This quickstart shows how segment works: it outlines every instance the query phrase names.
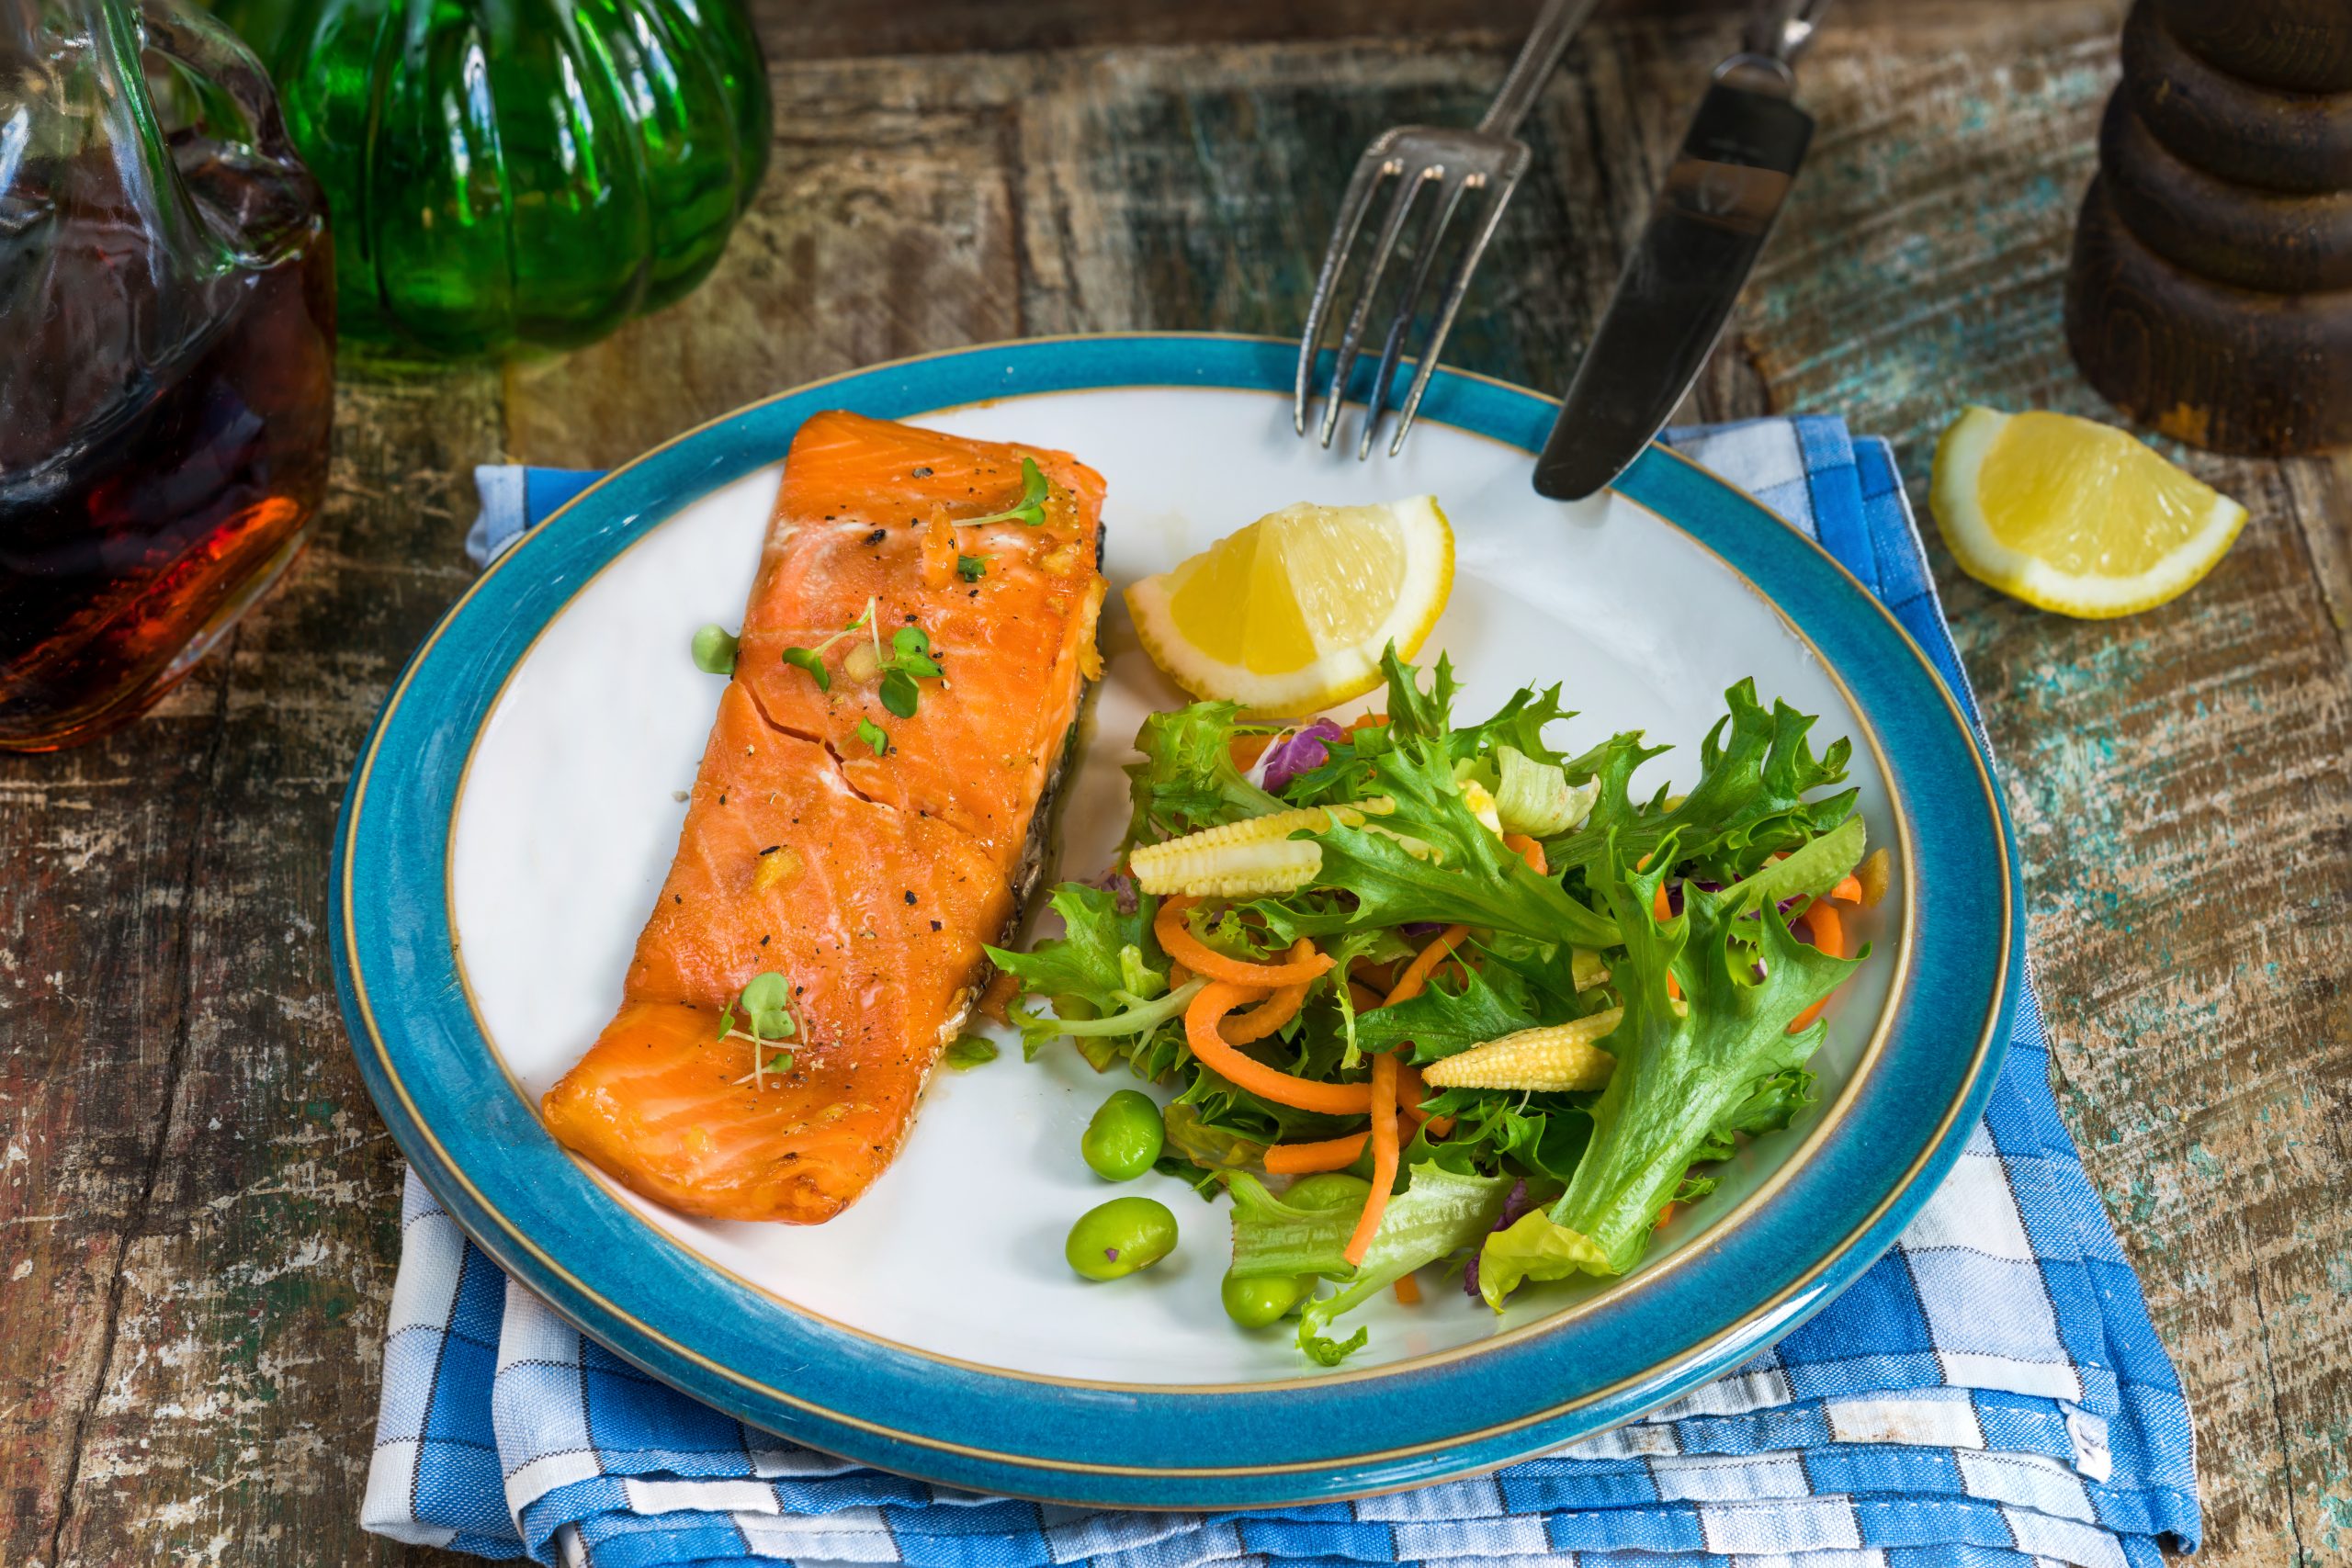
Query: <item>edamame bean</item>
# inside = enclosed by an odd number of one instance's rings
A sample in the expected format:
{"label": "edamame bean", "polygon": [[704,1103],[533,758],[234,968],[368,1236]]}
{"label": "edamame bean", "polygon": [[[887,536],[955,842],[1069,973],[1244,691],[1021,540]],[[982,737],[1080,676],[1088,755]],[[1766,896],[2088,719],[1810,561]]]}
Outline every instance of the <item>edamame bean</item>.
{"label": "edamame bean", "polygon": [[1222,1281],[1221,1299],[1230,1319],[1245,1328],[1263,1327],[1281,1320],[1314,1285],[1312,1276],[1282,1276],[1239,1279],[1228,1273]]}
{"label": "edamame bean", "polygon": [[1080,1140],[1080,1152],[1087,1165],[1098,1175],[1112,1182],[1132,1179],[1149,1170],[1162,1151],[1165,1134],[1162,1114],[1158,1105],[1148,1096],[1132,1089],[1114,1092],[1093,1114]]}
{"label": "edamame bean", "polygon": [[1112,1200],[1087,1212],[1073,1225],[1065,1245],[1065,1258],[1075,1271],[1090,1280],[1105,1280],[1120,1278],[1158,1262],[1174,1249],[1178,1237],[1175,1216],[1165,1205],[1148,1198],[1130,1196]]}

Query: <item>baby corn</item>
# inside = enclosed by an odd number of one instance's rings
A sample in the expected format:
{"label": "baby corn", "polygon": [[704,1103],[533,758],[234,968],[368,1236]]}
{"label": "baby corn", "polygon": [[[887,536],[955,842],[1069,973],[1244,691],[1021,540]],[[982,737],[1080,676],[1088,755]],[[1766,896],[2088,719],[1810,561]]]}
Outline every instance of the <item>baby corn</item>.
{"label": "baby corn", "polygon": [[1623,1010],[1612,1008],[1589,1017],[1560,1025],[1527,1029],[1476,1046],[1421,1069],[1429,1087],[1553,1091],[1598,1089],[1607,1085],[1615,1059],[1594,1043],[1616,1029]]}
{"label": "baby corn", "polygon": [[1162,843],[1136,848],[1129,855],[1129,867],[1142,891],[1148,894],[1236,898],[1286,892],[1306,885],[1320,871],[1321,847],[1310,840],[1291,840],[1293,832],[1326,830],[1335,819],[1351,827],[1363,824],[1363,811],[1338,806],[1287,810],[1206,829]]}
{"label": "baby corn", "polygon": [[1499,838],[1503,830],[1497,803],[1493,795],[1475,779],[1465,779],[1461,782],[1460,790],[1464,803],[1480,822]]}

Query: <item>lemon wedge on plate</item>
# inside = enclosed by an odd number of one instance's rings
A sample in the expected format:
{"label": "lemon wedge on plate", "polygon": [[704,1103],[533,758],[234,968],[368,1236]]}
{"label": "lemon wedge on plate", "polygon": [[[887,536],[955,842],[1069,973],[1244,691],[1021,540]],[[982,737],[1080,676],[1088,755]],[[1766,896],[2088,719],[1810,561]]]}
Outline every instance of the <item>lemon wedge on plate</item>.
{"label": "lemon wedge on plate", "polygon": [[2039,607],[2086,619],[2122,615],[2166,603],[2192,587],[2225,554],[2247,518],[2245,509],[2183,471],[2127,433],[2088,420],[2049,412],[2006,413],[1969,406],[1940,437],[1932,467],[1931,509],[1960,565],[1973,577]]}
{"label": "lemon wedge on plate", "polygon": [[1138,581],[1125,594],[1144,647],[1156,664],[1193,696],[1238,702],[1253,717],[1296,717],[1363,694],[1380,683],[1379,656],[1392,640],[1405,659],[1416,653],[1445,607],[1453,577],[1453,540],[1446,519],[1430,495],[1373,505],[1327,506],[1303,502],[1269,513],[1162,574]]}

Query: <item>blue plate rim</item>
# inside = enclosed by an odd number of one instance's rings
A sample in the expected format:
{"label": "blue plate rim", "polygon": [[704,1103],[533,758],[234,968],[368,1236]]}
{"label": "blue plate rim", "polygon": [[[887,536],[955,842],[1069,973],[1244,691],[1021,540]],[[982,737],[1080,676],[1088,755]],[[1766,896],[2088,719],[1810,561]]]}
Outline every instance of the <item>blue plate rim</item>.
{"label": "blue plate rim", "polygon": [[[955,1393],[1012,1407],[962,1429],[1014,1434],[1056,1456],[949,1438],[960,1419],[931,1408],[930,1430],[906,1429],[767,1386],[661,1332],[568,1271],[468,1178],[466,1152],[531,1132],[552,1149],[530,1111],[458,1128],[467,1140],[454,1156],[413,1097],[369,1000],[362,937],[382,937],[383,909],[358,910],[353,889],[400,860],[399,818],[379,831],[366,807],[377,761],[390,739],[417,743],[400,754],[411,778],[425,771],[454,787],[507,671],[495,627],[473,626],[474,645],[448,639],[488,611],[496,568],[473,582],[419,649],[390,692],[346,792],[330,910],[337,984],[364,1077],[403,1151],[477,1245],[591,1334],[656,1375],[746,1420],[820,1449],[953,1484],[1070,1502],[1169,1507],[1256,1506],[1357,1495],[1482,1470],[1631,1418],[1729,1367],[1794,1327],[1877,1258],[1957,1157],[1992,1089],[2022,973],[2013,834],[1972,728],[1914,639],[1844,567],[1749,496],[1660,446],[1652,448],[1618,488],[1717,555],[1795,625],[1788,587],[1870,605],[1878,615],[1821,619],[1820,626],[1906,653],[1894,673],[1838,659],[1829,665],[1874,730],[1891,728],[1860,689],[1928,685],[1942,709],[1920,739],[1886,749],[1904,820],[1942,824],[1973,805],[1994,830],[1971,897],[1996,893],[1984,1028],[1905,1175],[1840,1240],[1758,1306],[1658,1361],[1581,1393],[1469,1431],[1440,1431],[1376,1450],[1224,1467],[1148,1462],[1148,1455],[1199,1453],[1216,1427],[1247,1421],[1249,1402],[1282,1398],[1287,1424],[1301,1401],[1366,1410],[1356,1389],[1479,1406],[1476,1393],[1538,1386],[1561,1358],[1540,1331],[1434,1367],[1398,1363],[1342,1382],[1291,1381],[1261,1389],[1125,1394],[1124,1419],[1105,1423],[1095,1410],[1071,1432],[1071,1380],[1037,1380],[947,1362]],[[779,393],[690,431],[606,475],[539,527],[508,558],[580,534],[610,558],[681,503],[779,456],[799,416],[827,405],[910,415],[1008,396],[1150,385],[1286,391],[1295,350],[1279,340],[1206,333],[1114,333],[976,345],[876,366]],[[1557,402],[1500,380],[1447,369],[1436,374],[1424,416],[1532,452]],[[1935,787],[1915,795],[1893,757],[1939,733],[1964,754],[1977,794]],[[446,710],[408,736],[401,704],[435,662],[480,700],[457,737]],[[830,1344],[861,1393],[904,1350]],[[571,585],[522,637],[525,649],[586,578],[558,572],[545,594]],[[919,1353],[926,1406],[938,1402],[941,1363]],[[450,999],[413,987],[399,998],[403,1016]],[[504,598],[529,601],[537,585],[508,573]],[[1108,1447],[1143,1461],[1111,1464],[1078,1457]],[[1758,513],[1776,525],[1737,533]],[[1646,1304],[1634,1291],[1619,1312]]]}

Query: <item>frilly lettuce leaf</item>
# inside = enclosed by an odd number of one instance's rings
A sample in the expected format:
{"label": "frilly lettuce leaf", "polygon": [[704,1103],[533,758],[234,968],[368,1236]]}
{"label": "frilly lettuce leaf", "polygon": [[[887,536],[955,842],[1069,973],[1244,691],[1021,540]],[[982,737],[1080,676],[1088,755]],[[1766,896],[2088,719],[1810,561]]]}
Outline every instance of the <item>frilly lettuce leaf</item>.
{"label": "frilly lettuce leaf", "polygon": [[1114,894],[1076,883],[1058,885],[1050,896],[1050,906],[1065,925],[1062,936],[1041,941],[1027,953],[989,947],[987,954],[998,967],[1019,977],[1025,992],[1051,997],[1077,997],[1102,1011],[1115,1007],[1114,996],[1130,988],[1131,970],[1122,953],[1132,948],[1152,977],[1164,989],[1166,964],[1149,933],[1154,903],[1143,899],[1133,913],[1121,914]]}
{"label": "frilly lettuce leaf", "polygon": [[1631,777],[1641,763],[1661,752],[1642,745],[1638,735],[1621,735],[1566,765],[1572,781],[1586,772],[1601,785],[1599,798],[1580,829],[1545,842],[1546,857],[1556,871],[1597,863],[1612,833],[1626,862],[1637,863],[1672,837],[1679,861],[1696,863],[1726,883],[1756,870],[1775,851],[1793,850],[1849,818],[1858,794],[1852,788],[1820,800],[1805,800],[1808,793],[1843,781],[1851,741],[1841,738],[1816,758],[1805,736],[1817,720],[1777,700],[1769,712],[1760,705],[1752,679],[1737,682],[1724,693],[1728,712],[1702,743],[1700,777],[1670,808],[1665,790],[1645,806],[1630,796]]}
{"label": "frilly lettuce leaf", "polygon": [[1204,1133],[1212,1128],[1257,1144],[1318,1141],[1360,1129],[1361,1118],[1338,1117],[1272,1103],[1238,1086],[1195,1060],[1191,1079],[1170,1110],[1181,1105],[1196,1117]]}
{"label": "frilly lettuce leaf", "polygon": [[1147,717],[1134,742],[1144,760],[1128,767],[1132,809],[1127,842],[1154,842],[1205,827],[1283,809],[1284,802],[1245,779],[1231,759],[1231,742],[1240,725],[1238,704],[1206,701]]}
{"label": "frilly lettuce leaf", "polygon": [[[1606,898],[1626,938],[1611,974],[1625,1013],[1618,1028],[1600,1044],[1618,1058],[1610,1082],[1591,1105],[1592,1139],[1566,1190],[1536,1225],[1525,1219],[1482,1251],[1480,1287],[1493,1305],[1521,1279],[1555,1280],[1574,1272],[1621,1274],[1639,1258],[1662,1207],[1676,1195],[1690,1166],[1721,1147],[1719,1134],[1744,1116],[1777,1115],[1789,1100],[1785,1086],[1757,1104],[1759,1092],[1801,1066],[1826,1034],[1818,1021],[1792,1035],[1788,1025],[1858,965],[1796,942],[1774,908],[1724,898],[1686,885],[1684,912],[1660,923],[1652,903],[1679,850],[1667,840],[1657,869],[1645,874],[1624,869],[1620,844],[1611,839],[1600,864]],[[1687,1006],[1678,1014],[1666,987],[1671,974]],[[1767,972],[1755,979],[1752,965],[1759,955]]]}
{"label": "frilly lettuce leaf", "polygon": [[1554,1182],[1553,1196],[1564,1188],[1582,1156],[1589,1137],[1589,1095],[1504,1093],[1477,1089],[1442,1089],[1422,1103],[1432,1117],[1452,1116],[1457,1120],[1453,1131],[1433,1151],[1450,1160],[1466,1161],[1479,1169],[1510,1169],[1500,1162],[1506,1156],[1521,1168]]}
{"label": "frilly lettuce leaf", "polygon": [[1528,1213],[1511,1225],[1485,1238],[1478,1260],[1478,1287],[1487,1304],[1499,1312],[1506,1297],[1527,1280],[1546,1280],[1566,1278],[1579,1272],[1600,1274],[1614,1272],[1605,1253],[1587,1235],[1552,1221],[1544,1211]]}
{"label": "frilly lettuce leaf", "polygon": [[1265,1156],[1266,1141],[1252,1139],[1230,1128],[1204,1122],[1196,1104],[1180,1101],[1167,1107],[1163,1115],[1167,1144],[1192,1165],[1206,1171],[1239,1171],[1257,1167]]}
{"label": "frilly lettuce leaf", "polygon": [[1113,894],[1075,882],[1057,886],[1049,902],[1064,924],[1063,935],[1039,942],[1030,953],[1018,953],[991,946],[985,949],[991,962],[1020,981],[1023,994],[1052,999],[1062,1018],[1023,1012],[1017,1016],[1023,1034],[1024,1054],[1032,1059],[1046,1042],[1065,1032],[1064,1020],[1091,1021],[1091,1034],[1139,1032],[1159,1021],[1158,1016],[1131,1029],[1102,1029],[1102,1021],[1156,1002],[1155,1013],[1167,1016],[1167,962],[1149,931],[1155,900],[1140,900],[1134,912],[1122,914]]}
{"label": "frilly lettuce leaf", "polygon": [[1308,1210],[1285,1204],[1248,1174],[1232,1178],[1234,1259],[1230,1272],[1242,1278],[1314,1274],[1344,1281],[1338,1294],[1310,1301],[1300,1312],[1300,1349],[1321,1365],[1335,1366],[1369,1338],[1363,1328],[1343,1342],[1326,1334],[1331,1324],[1408,1272],[1477,1243],[1494,1224],[1515,1178],[1463,1174],[1429,1160],[1409,1166],[1406,1188],[1391,1198],[1362,1265],[1351,1269],[1343,1255],[1359,1216],[1353,1207]]}
{"label": "frilly lettuce leaf", "polygon": [[1867,836],[1864,819],[1857,813],[1777,861],[1769,862],[1739,883],[1724,889],[1725,898],[1760,903],[1824,894],[1852,872],[1863,856]]}
{"label": "frilly lettuce leaf", "polygon": [[[1555,766],[1569,760],[1547,743],[1544,733],[1551,724],[1573,718],[1576,715],[1561,705],[1562,686],[1556,684],[1540,694],[1528,687],[1518,690],[1498,713],[1482,723],[1453,731],[1450,750],[1456,760],[1495,759],[1492,754],[1506,746],[1528,761]],[[1391,674],[1392,692],[1397,682],[1396,675]]]}
{"label": "frilly lettuce leaf", "polygon": [[[1353,900],[1290,901],[1286,924],[1296,934],[1318,935],[1418,921],[1457,923],[1516,932],[1545,942],[1605,947],[1617,941],[1614,925],[1571,897],[1555,877],[1537,875],[1471,812],[1455,780],[1456,733],[1447,727],[1453,682],[1450,666],[1441,658],[1432,689],[1425,693],[1391,649],[1383,660],[1390,679],[1390,725],[1357,730],[1345,747],[1333,747],[1333,761],[1299,780],[1292,797],[1314,803],[1385,795],[1394,807],[1361,829],[1336,825],[1317,836],[1323,860],[1315,888],[1351,894]],[[1516,743],[1533,711],[1519,705],[1505,728]],[[1420,853],[1397,841],[1397,834],[1419,841]],[[1547,714],[1557,705],[1543,699],[1536,705]]]}
{"label": "frilly lettuce leaf", "polygon": [[1461,969],[1459,980],[1444,973],[1433,978],[1418,997],[1362,1015],[1356,1021],[1357,1040],[1363,1050],[1375,1054],[1409,1042],[1415,1065],[1425,1065],[1510,1033],[1553,1021],[1541,1014],[1523,980],[1508,967],[1492,964],[1485,974],[1478,965]]}

